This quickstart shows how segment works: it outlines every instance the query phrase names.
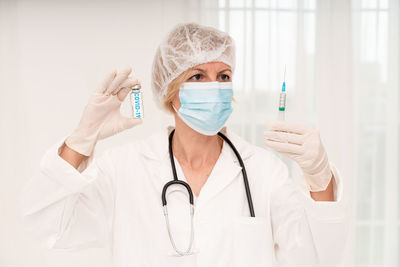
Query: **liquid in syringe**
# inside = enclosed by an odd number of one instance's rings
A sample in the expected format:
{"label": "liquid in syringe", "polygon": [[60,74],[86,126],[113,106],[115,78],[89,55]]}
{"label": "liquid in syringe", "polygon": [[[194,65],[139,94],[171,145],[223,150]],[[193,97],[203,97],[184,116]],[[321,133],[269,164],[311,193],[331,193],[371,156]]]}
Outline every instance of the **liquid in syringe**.
{"label": "liquid in syringe", "polygon": [[279,109],[278,120],[280,120],[284,121],[285,119],[286,100],[286,86],[285,82],[286,74],[286,66],[285,64],[284,77],[284,78],[280,94],[279,103]]}

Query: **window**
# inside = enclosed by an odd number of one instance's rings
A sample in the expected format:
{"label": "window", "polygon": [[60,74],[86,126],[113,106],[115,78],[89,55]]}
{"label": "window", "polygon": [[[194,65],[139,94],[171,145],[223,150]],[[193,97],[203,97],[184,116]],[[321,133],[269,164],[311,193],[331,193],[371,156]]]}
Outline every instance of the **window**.
{"label": "window", "polygon": [[356,209],[356,260],[357,266],[396,266],[400,264],[398,256],[400,249],[399,242],[400,208],[398,195],[400,191],[399,174],[399,85],[398,81],[399,67],[399,14],[395,7],[397,1],[379,0],[355,0],[352,9],[353,21],[353,41],[354,73],[356,101],[357,143],[357,157],[358,175],[356,185],[357,190]]}
{"label": "window", "polygon": [[319,115],[316,106],[319,85],[315,84],[316,60],[319,56],[317,43],[325,36],[318,36],[317,27],[318,16],[327,16],[321,5],[328,5],[329,10],[335,10],[335,15],[350,14],[351,19],[346,27],[351,28],[352,44],[347,54],[351,56],[354,99],[349,100],[354,106],[354,126],[354,152],[356,204],[355,245],[355,266],[399,266],[400,238],[400,184],[399,180],[400,122],[399,110],[400,92],[399,75],[400,25],[399,2],[395,0],[353,0],[349,6],[343,5],[344,1],[286,0],[205,0],[200,2],[202,6],[202,22],[217,27],[230,33],[236,41],[237,57],[234,79],[235,98],[240,105],[234,105],[234,112],[230,122],[232,128],[252,143],[263,146],[262,132],[266,129],[265,122],[276,119],[280,87],[282,83],[285,63],[287,68],[286,80],[288,92],[287,107],[287,115],[291,120],[312,124]]}
{"label": "window", "polygon": [[[235,40],[236,48],[236,68],[234,79],[235,98],[240,105],[235,105],[233,115],[230,122],[231,127],[251,142],[259,145],[263,144],[262,132],[266,129],[266,121],[276,119],[277,115],[279,95],[284,77],[284,71],[286,65],[286,78],[287,90],[291,92],[287,99],[288,108],[287,113],[291,114],[300,101],[292,102],[293,98],[300,99],[310,104],[300,108],[312,117],[314,107],[312,95],[312,87],[306,85],[312,83],[312,61],[304,71],[301,77],[296,77],[295,70],[299,57],[312,57],[314,52],[315,36],[315,0],[303,1],[300,6],[296,0],[286,1],[255,1],[225,0],[215,1],[209,0],[203,2],[205,12],[203,18],[204,24],[210,24],[230,33]],[[297,90],[299,86],[309,89]]]}

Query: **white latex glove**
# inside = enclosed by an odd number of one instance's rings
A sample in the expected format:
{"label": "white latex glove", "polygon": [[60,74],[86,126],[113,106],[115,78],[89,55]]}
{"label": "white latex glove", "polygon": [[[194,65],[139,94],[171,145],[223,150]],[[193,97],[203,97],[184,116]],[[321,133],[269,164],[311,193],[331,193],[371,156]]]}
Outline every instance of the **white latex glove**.
{"label": "white latex glove", "polygon": [[108,74],[100,85],[92,94],[85,108],[78,126],[73,132],[65,141],[66,145],[79,153],[87,156],[91,155],[98,140],[100,140],[116,134],[124,130],[132,127],[142,122],[142,119],[132,118],[128,118],[121,115],[120,110],[120,106],[123,101],[129,92],[130,88],[136,84],[140,84],[138,80],[129,77],[132,68],[127,68],[118,73],[114,71]]}
{"label": "white latex glove", "polygon": [[297,162],[304,174],[309,190],[312,192],[325,191],[332,177],[332,174],[326,151],[323,146],[318,131],[310,127],[283,121],[274,121],[267,124],[269,129],[263,133],[265,138],[265,144],[276,151],[285,155]]}

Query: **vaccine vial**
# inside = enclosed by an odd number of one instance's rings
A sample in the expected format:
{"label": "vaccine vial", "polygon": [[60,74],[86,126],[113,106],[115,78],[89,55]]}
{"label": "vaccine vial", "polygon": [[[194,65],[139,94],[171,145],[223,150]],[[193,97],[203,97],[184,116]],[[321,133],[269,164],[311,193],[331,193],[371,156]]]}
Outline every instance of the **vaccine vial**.
{"label": "vaccine vial", "polygon": [[144,117],[143,108],[143,98],[141,90],[141,86],[142,85],[138,84],[132,87],[131,86],[130,97],[129,95],[131,105],[132,117],[135,118],[142,118]]}

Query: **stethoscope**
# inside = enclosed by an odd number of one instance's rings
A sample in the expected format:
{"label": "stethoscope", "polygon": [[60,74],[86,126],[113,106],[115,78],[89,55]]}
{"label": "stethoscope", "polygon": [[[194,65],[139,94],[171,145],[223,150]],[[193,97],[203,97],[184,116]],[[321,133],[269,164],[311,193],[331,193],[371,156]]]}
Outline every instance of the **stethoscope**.
{"label": "stethoscope", "polygon": [[[170,241],[175,251],[181,256],[189,255],[193,254],[192,249],[193,241],[194,237],[193,224],[194,209],[193,200],[193,193],[189,185],[185,181],[178,180],[177,175],[174,159],[172,148],[172,141],[175,130],[174,128],[169,136],[169,151],[171,166],[173,174],[174,179],[166,183],[163,188],[162,195],[162,201],[163,209]],[[190,241],[188,247],[185,251],[182,251],[177,248],[171,233],[167,207],[166,192],[169,186],[174,184],[181,185],[185,187],[188,192],[189,196],[190,209],[191,223],[191,228]],[[237,158],[242,169],[242,174],[249,208],[251,217],[255,217],[251,194],[248,181],[245,167],[242,158],[233,144],[225,135],[218,131],[218,135],[226,141],[234,152]]]}

